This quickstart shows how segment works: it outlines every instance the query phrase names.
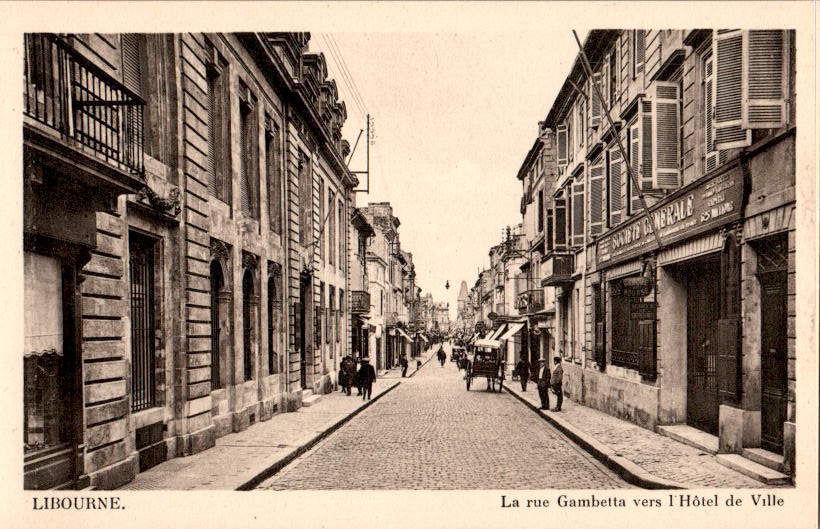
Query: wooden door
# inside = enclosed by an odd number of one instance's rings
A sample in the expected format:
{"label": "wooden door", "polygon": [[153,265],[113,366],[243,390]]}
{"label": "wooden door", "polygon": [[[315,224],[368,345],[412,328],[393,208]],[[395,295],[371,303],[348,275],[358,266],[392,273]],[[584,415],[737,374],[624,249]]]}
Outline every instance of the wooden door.
{"label": "wooden door", "polygon": [[782,453],[783,443],[783,423],[786,419],[787,389],[787,307],[786,299],[787,277],[785,270],[760,275],[761,283],[761,438],[762,447],[776,453]]}
{"label": "wooden door", "polygon": [[689,268],[687,287],[687,424],[704,431],[717,435],[718,431],[718,368],[717,327],[720,309],[719,284],[719,269],[716,263],[711,263]]}

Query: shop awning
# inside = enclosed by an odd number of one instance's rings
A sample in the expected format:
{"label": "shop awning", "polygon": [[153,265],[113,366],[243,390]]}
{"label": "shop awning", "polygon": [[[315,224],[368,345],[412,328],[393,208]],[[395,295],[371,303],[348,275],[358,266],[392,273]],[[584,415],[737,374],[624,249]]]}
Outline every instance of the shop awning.
{"label": "shop awning", "polygon": [[504,331],[507,327],[507,324],[502,324],[490,337],[490,339],[492,339],[496,340]]}
{"label": "shop awning", "polygon": [[416,336],[419,338],[425,343],[429,343],[429,341],[427,337],[423,334],[420,333]]}
{"label": "shop awning", "polygon": [[496,340],[490,339],[480,339],[475,342],[476,347],[480,347],[485,346],[483,347],[501,348],[501,342]]}
{"label": "shop awning", "polygon": [[412,342],[413,340],[404,330],[398,327],[396,329],[400,335],[404,336],[407,340]]}
{"label": "shop awning", "polygon": [[523,323],[515,323],[510,325],[509,329],[499,338],[499,341],[508,340],[516,334],[521,331],[525,324]]}

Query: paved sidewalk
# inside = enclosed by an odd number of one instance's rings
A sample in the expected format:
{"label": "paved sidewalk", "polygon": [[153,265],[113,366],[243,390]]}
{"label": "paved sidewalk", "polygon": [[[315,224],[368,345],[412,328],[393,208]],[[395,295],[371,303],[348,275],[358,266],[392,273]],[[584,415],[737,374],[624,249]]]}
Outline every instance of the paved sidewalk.
{"label": "paved sidewalk", "polygon": [[[540,403],[536,386],[531,383],[523,394],[518,382],[509,381],[509,386],[505,384],[505,389],[524,402],[618,473],[628,481],[645,488],[767,488],[771,487],[720,464],[713,455],[592,408],[577,403],[565,397],[560,412],[538,410]],[[555,407],[555,395],[550,393],[550,406]]]}
{"label": "paved sidewalk", "polygon": [[[401,383],[401,370],[394,369],[379,377],[373,387],[372,400],[364,401],[356,396],[355,390],[349,398],[338,390],[325,395],[313,406],[300,408],[297,412],[275,414],[270,420],[255,424],[242,432],[229,434],[216,440],[216,446],[192,456],[174,458],[137,475],[134,481],[124,486],[121,490],[243,490],[251,488],[277,471],[313,446],[361,411]],[[432,351],[426,351],[421,358],[423,363],[432,356]],[[408,376],[416,371],[415,362],[411,363]]]}

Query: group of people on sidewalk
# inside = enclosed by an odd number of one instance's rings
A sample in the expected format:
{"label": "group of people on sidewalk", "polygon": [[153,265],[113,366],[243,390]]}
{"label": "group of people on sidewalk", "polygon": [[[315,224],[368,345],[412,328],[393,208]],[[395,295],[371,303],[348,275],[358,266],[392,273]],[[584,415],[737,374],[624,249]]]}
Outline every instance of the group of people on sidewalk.
{"label": "group of people on sidewalk", "polygon": [[349,397],[352,393],[351,388],[356,387],[358,391],[357,396],[362,396],[362,400],[370,400],[372,392],[372,386],[376,379],[376,373],[374,368],[369,361],[369,357],[365,356],[360,360],[355,359],[349,355],[342,360],[338,376],[339,386]]}
{"label": "group of people on sidewalk", "polygon": [[[563,376],[563,370],[560,356],[555,356],[553,360],[555,367],[551,370],[547,359],[540,360],[541,366],[534,380],[536,383],[541,403],[540,409],[545,410],[549,410],[549,395],[550,389],[555,394],[557,399],[556,406],[552,411],[561,411],[563,400],[562,384]],[[529,362],[525,359],[521,359],[516,366],[514,372],[519,378],[522,391],[526,392],[531,367]]]}

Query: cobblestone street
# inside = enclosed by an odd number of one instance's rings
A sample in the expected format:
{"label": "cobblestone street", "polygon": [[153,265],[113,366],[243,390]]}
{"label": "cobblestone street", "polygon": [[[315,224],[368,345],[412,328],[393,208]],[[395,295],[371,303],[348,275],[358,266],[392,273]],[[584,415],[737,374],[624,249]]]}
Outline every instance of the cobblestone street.
{"label": "cobblestone street", "polygon": [[447,362],[443,369],[434,359],[413,378],[404,380],[401,386],[277,474],[260,485],[260,489],[284,490],[301,489],[493,489],[508,488],[531,489],[560,488],[593,489],[630,487],[624,481],[574,445],[563,435],[506,392],[498,393],[487,392],[481,378],[468,393],[461,375],[453,363]]}

